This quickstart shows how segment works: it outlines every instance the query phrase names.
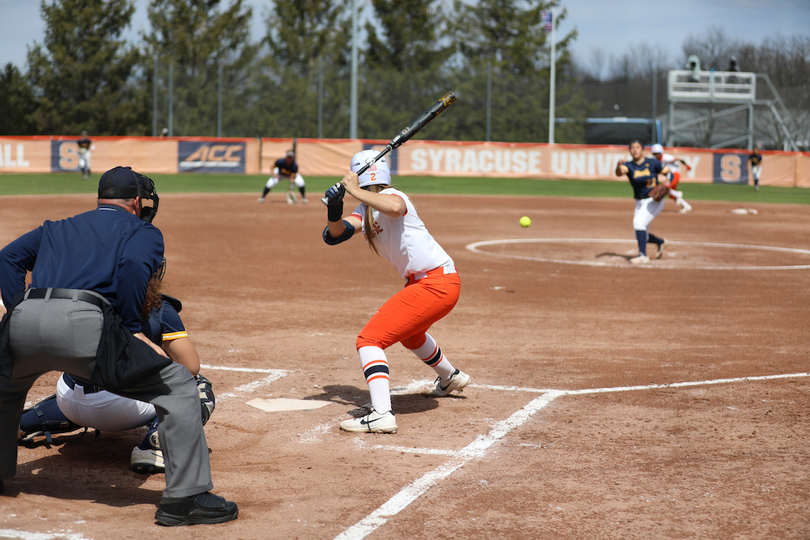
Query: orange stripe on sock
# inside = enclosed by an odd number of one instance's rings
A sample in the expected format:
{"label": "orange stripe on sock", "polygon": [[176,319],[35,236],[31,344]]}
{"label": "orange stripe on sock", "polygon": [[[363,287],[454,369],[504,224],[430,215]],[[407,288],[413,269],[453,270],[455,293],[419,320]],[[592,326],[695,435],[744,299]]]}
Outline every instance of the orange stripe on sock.
{"label": "orange stripe on sock", "polygon": [[364,372],[367,368],[376,364],[388,365],[387,361],[386,360],[378,359],[379,360],[374,360],[370,362],[362,367],[362,368]]}
{"label": "orange stripe on sock", "polygon": [[382,378],[383,379],[390,380],[389,376],[385,374],[376,374],[376,375],[368,379],[367,378],[367,383],[369,383],[374,380]]}

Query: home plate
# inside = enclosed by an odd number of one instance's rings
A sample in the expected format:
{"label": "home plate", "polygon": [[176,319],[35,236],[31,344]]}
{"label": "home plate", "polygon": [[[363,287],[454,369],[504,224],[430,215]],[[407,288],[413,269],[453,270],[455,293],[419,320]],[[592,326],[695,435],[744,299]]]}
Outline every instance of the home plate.
{"label": "home plate", "polygon": [[282,398],[273,399],[257,398],[247,402],[247,405],[257,408],[266,412],[292,411],[297,410],[304,411],[318,409],[330,404],[331,402],[325,401],[305,400]]}

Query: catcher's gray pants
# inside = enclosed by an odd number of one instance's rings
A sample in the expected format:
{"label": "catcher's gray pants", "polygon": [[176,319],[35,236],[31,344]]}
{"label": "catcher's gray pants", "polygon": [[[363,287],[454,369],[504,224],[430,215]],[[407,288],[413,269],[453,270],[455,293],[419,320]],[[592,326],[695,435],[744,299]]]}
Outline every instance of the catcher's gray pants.
{"label": "catcher's gray pants", "polygon": [[[39,376],[50,371],[62,371],[87,379],[91,377],[95,363],[96,352],[102,331],[103,317],[101,309],[90,303],[68,299],[26,299],[11,313],[9,338],[15,361],[11,378],[0,377],[0,479],[14,476],[16,472],[19,422],[28,391]],[[158,413],[161,448],[164,454],[166,487],[163,493],[163,498],[182,498],[213,489],[207,443],[200,419],[200,403],[196,382],[188,370],[180,364],[172,363],[157,374],[133,387],[115,393],[154,404]]]}

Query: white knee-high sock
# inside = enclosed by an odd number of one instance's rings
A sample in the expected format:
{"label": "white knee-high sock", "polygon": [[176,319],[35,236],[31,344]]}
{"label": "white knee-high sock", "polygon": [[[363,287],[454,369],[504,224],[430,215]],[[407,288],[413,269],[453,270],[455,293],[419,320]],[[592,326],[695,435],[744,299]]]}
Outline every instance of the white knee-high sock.
{"label": "white knee-high sock", "polygon": [[455,370],[453,366],[438,346],[434,338],[426,333],[426,340],[424,344],[417,349],[411,351],[427,365],[434,369],[439,376],[444,380],[449,379]]}
{"label": "white knee-high sock", "polygon": [[358,349],[361,364],[369,389],[372,405],[378,413],[384,413],[391,410],[389,371],[386,355],[380,347],[365,346]]}

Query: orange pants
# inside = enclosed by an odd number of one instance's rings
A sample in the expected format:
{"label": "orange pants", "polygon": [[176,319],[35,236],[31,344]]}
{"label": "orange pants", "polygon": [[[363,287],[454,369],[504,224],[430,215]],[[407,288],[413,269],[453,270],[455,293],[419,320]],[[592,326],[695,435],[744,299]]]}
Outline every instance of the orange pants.
{"label": "orange pants", "polygon": [[416,349],[425,343],[425,332],[436,322],[448,314],[458,301],[460,290],[460,281],[458,273],[444,274],[438,268],[438,272],[433,271],[421,280],[409,283],[380,307],[364,327],[357,338],[356,345],[358,349],[365,346],[373,346],[385,349],[399,341],[408,349]]}
{"label": "orange pants", "polygon": [[670,182],[670,185],[671,189],[676,189],[676,187],[678,183],[680,178],[680,174],[679,171],[676,171],[672,172],[672,178]]}

